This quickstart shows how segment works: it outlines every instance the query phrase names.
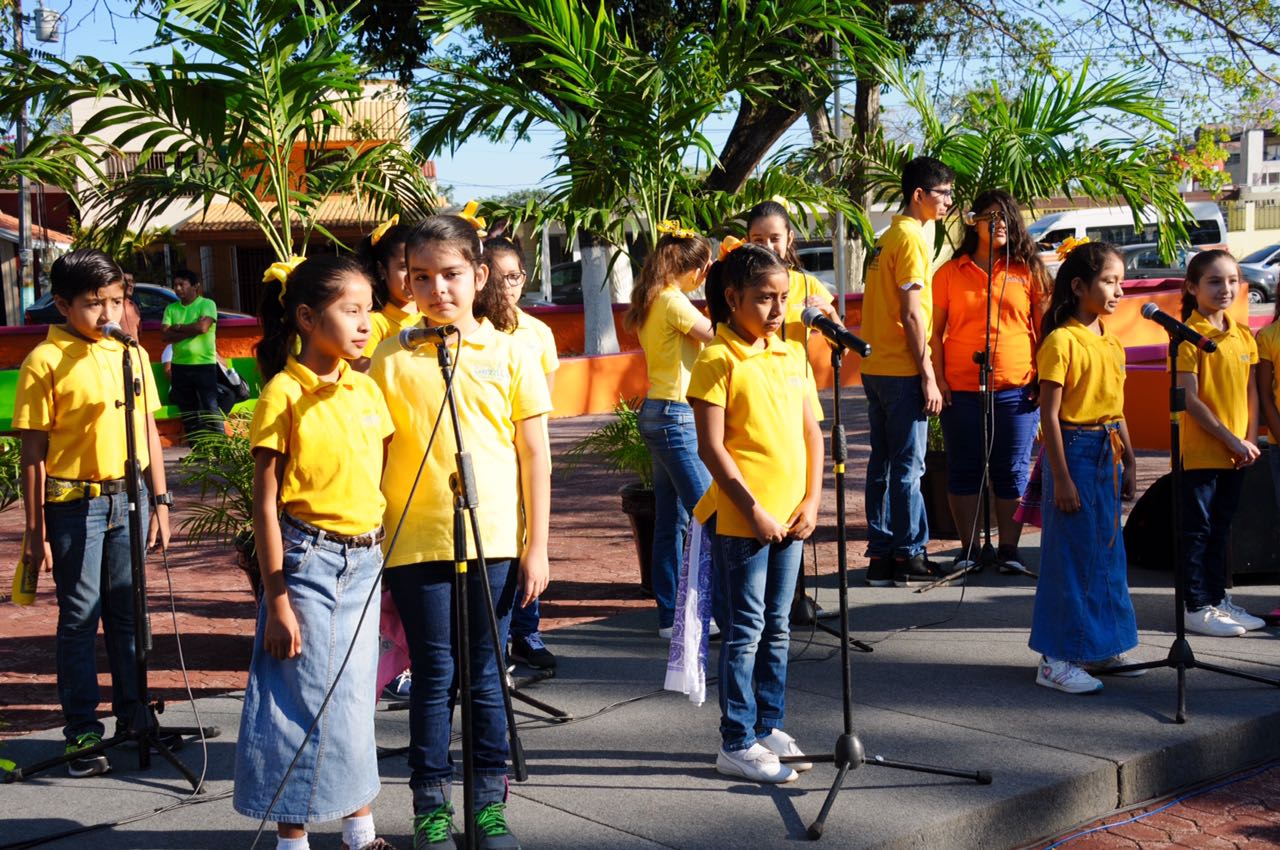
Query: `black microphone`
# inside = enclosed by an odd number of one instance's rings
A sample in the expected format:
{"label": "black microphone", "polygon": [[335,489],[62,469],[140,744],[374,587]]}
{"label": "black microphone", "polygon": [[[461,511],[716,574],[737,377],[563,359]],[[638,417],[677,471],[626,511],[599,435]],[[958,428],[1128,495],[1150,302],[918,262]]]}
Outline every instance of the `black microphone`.
{"label": "black microphone", "polygon": [[828,340],[839,347],[850,350],[863,357],[871,356],[871,346],[838,323],[826,317],[818,307],[809,307],[804,309],[801,315],[802,321],[805,326],[818,331]]}
{"label": "black microphone", "polygon": [[131,336],[126,333],[118,323],[112,322],[108,322],[100,328],[104,338],[110,338],[126,346],[133,347],[137,347],[137,341]]}
{"label": "black microphone", "polygon": [[426,344],[440,342],[458,332],[456,326],[451,325],[407,328],[401,331],[398,336],[399,345],[405,350],[412,351]]}
{"label": "black microphone", "polygon": [[1217,344],[1161,310],[1152,302],[1147,302],[1141,309],[1141,315],[1145,318],[1155,322],[1165,329],[1171,336],[1193,345],[1198,349],[1207,353],[1211,353],[1217,350]]}

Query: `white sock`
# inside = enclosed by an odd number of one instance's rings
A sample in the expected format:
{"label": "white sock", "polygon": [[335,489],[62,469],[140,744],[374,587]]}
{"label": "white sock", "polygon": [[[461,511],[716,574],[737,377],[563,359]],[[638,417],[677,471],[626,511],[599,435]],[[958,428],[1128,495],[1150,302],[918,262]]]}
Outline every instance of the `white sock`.
{"label": "white sock", "polygon": [[344,818],[342,822],[343,842],[349,850],[358,850],[373,841],[376,837],[376,833],[372,813],[361,816]]}
{"label": "white sock", "polygon": [[310,850],[308,837],[305,833],[303,836],[296,838],[285,838],[278,835],[277,840],[276,850]]}

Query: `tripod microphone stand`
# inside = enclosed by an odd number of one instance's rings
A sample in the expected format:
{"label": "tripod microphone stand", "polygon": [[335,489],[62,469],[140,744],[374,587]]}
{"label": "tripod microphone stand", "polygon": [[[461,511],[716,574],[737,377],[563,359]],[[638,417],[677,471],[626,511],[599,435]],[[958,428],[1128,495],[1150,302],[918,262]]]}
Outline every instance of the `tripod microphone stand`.
{"label": "tripod microphone stand", "polygon": [[[130,543],[135,673],[138,684],[138,700],[127,726],[94,746],[11,771],[5,775],[4,782],[16,782],[73,760],[100,753],[128,742],[137,744],[139,770],[150,769],[152,748],[178,770],[198,795],[204,793],[203,781],[180,761],[165,740],[195,735],[207,740],[221,735],[218,727],[160,727],[157,715],[164,712],[164,702],[150,700],[148,684],[148,654],[152,647],[152,637],[146,600],[145,541],[141,520],[141,466],[138,459],[135,422],[136,400],[142,389],[142,379],[135,377],[131,345],[123,345],[122,365],[124,401],[115,403],[124,410],[127,448],[125,473]],[[163,458],[151,458],[151,463],[163,463]]]}
{"label": "tripod microphone stand", "polygon": [[[877,755],[867,758],[863,744],[854,732],[851,660],[850,656],[847,543],[845,491],[845,467],[848,454],[844,427],[841,421],[841,366],[844,347],[833,345],[831,356],[834,392],[831,450],[836,489],[836,517],[839,584],[839,605],[842,688],[843,732],[837,739],[832,753],[781,758],[782,762],[834,763],[838,770],[816,820],[808,827],[808,837],[815,841],[822,836],[827,818],[848,772],[864,764],[969,779],[981,784],[991,784],[991,775],[984,771],[972,772],[890,760]],[[868,356],[871,348],[864,343],[859,355]]]}
{"label": "tripod microphone stand", "polygon": [[1116,674],[1125,672],[1169,667],[1177,671],[1175,723],[1186,723],[1186,691],[1185,672],[1190,669],[1199,669],[1273,686],[1280,687],[1280,680],[1255,675],[1200,661],[1196,658],[1186,637],[1184,597],[1185,567],[1182,557],[1181,527],[1182,521],[1182,467],[1180,447],[1180,413],[1185,411],[1185,390],[1178,385],[1176,364],[1181,339],[1171,332],[1169,345],[1170,383],[1170,440],[1172,521],[1170,525],[1174,566],[1175,639],[1165,659],[1116,667],[1106,672]]}

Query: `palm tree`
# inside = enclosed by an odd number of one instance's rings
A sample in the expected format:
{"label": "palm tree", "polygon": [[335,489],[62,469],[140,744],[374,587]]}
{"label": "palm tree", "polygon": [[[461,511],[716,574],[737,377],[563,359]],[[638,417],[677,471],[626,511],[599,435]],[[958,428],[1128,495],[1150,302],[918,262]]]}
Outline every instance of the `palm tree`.
{"label": "palm tree", "polygon": [[[334,131],[351,123],[348,106],[361,97],[366,71],[343,48],[342,13],[322,0],[305,4],[287,0],[165,0],[156,21],[156,46],[170,48],[171,59],[131,67],[83,56],[68,61],[42,54],[39,64],[20,54],[5,51],[0,110],[13,111],[20,100],[34,101],[44,119],[23,158],[3,163],[0,171],[26,173],[76,192],[78,177],[93,187],[76,199],[121,231],[193,196],[208,206],[221,199],[237,205],[254,221],[279,259],[302,252],[314,232],[333,238],[314,218],[319,205],[336,193],[357,192],[380,212],[428,213],[435,200],[416,160],[399,144],[330,145]],[[139,163],[151,163],[121,178],[108,177],[106,166],[124,144],[142,139]],[[92,116],[73,134],[61,119],[73,106],[89,102]],[[297,150],[304,151],[302,167],[290,162]]]}

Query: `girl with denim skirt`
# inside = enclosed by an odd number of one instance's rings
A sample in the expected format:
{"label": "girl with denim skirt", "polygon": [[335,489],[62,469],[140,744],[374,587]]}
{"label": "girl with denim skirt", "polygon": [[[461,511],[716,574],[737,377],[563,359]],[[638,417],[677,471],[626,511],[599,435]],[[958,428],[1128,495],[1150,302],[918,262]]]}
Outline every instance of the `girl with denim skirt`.
{"label": "girl with denim skirt", "polygon": [[488,617],[496,615],[502,649],[513,605],[531,605],[548,583],[547,544],[550,484],[546,415],[552,410],[546,380],[536,356],[511,334],[517,320],[500,286],[490,279],[474,219],[438,214],[416,227],[405,242],[410,288],[428,326],[453,325],[458,331],[445,340],[456,365],[452,382],[463,444],[474,463],[476,515],[495,610],[488,609],[473,539],[467,534],[469,566],[466,573],[469,634],[455,634],[453,496],[447,481],[456,469],[453,426],[445,423],[429,445],[429,436],[444,408],[445,385],[435,343],[409,351],[384,345],[374,355],[370,375],[386,391],[394,428],[384,483],[388,527],[398,538],[384,577],[404,625],[411,661],[409,783],[414,803],[414,848],[454,847],[452,791],[455,767],[450,751],[454,709],[459,695],[456,674],[459,640],[470,646],[475,819],[467,826],[484,850],[520,847],[506,822],[508,731],[497,658]]}
{"label": "girl with denim skirt", "polygon": [[[1121,500],[1133,498],[1136,487],[1134,455],[1123,413],[1125,354],[1121,341],[1103,327],[1102,317],[1115,313],[1122,293],[1124,262],[1115,247],[1105,243],[1087,243],[1073,249],[1060,267],[1042,326],[1041,344],[1037,355],[1045,458],[1040,575],[1036,589],[1029,647],[1041,654],[1036,680],[1039,685],[1073,694],[1096,693],[1104,687],[1093,675],[1129,663],[1123,654],[1137,645],[1136,620],[1127,584],[1127,565],[1121,523]],[[1140,675],[1141,670],[1118,675]]]}
{"label": "girl with denim skirt", "polygon": [[1243,284],[1236,259],[1224,249],[1199,252],[1188,264],[1183,294],[1182,319],[1194,330],[1217,345],[1217,350],[1208,354],[1185,342],[1179,346],[1176,365],[1178,385],[1185,391],[1186,409],[1180,414],[1182,463],[1181,514],[1184,616],[1185,630],[1209,636],[1234,637],[1264,627],[1267,623],[1235,603],[1227,590],[1229,533],[1243,488],[1246,468],[1260,459],[1257,437],[1259,419],[1258,388],[1255,374],[1259,348],[1248,326],[1235,322],[1228,313]]}
{"label": "girl with denim skirt", "polygon": [[370,332],[372,283],[361,265],[352,259],[328,257],[273,264],[264,277],[265,288],[259,314],[264,333],[255,353],[264,379],[249,435],[254,458],[254,533],[264,592],[260,607],[236,754],[234,808],[248,817],[276,820],[279,850],[307,850],[306,824],[343,818],[343,846],[349,850],[389,850],[390,845],[376,836],[369,806],[380,790],[374,729],[378,610],[371,602],[380,575],[383,499],[379,486],[392,422],[381,392],[371,379],[353,370],[349,362],[360,356]]}
{"label": "girl with denim skirt", "polygon": [[722,635],[719,669],[720,732],[722,740],[715,765],[720,773],[763,783],[789,783],[812,764],[782,765],[779,756],[804,756],[794,739],[783,730],[791,605],[804,543],[814,530],[822,489],[823,438],[817,422],[818,399],[803,347],[797,342],[784,342],[777,336],[786,318],[789,283],[786,265],[771,251],[748,243],[729,251],[708,273],[707,297],[712,318],[717,324],[717,338],[700,353],[691,374],[688,396],[697,426],[699,453],[711,474],[712,484],[693,512],[711,530],[713,559],[719,590],[713,600]]}
{"label": "girl with denim skirt", "polygon": [[651,583],[658,610],[658,636],[670,638],[674,621],[679,566],[690,521],[690,512],[712,481],[699,456],[692,411],[685,397],[691,369],[704,344],[715,338],[711,321],[692,304],[688,294],[702,285],[712,258],[709,242],[693,231],[681,228],[678,221],[664,221],[659,225],[660,239],[644,263],[624,319],[624,326],[637,334],[645,359],[650,386],[638,416],[638,427],[652,458],[655,513]]}

